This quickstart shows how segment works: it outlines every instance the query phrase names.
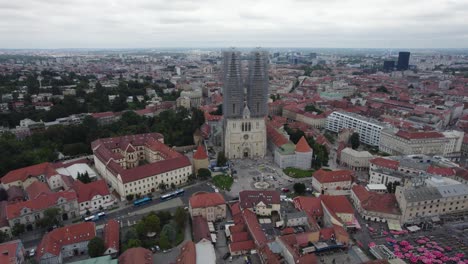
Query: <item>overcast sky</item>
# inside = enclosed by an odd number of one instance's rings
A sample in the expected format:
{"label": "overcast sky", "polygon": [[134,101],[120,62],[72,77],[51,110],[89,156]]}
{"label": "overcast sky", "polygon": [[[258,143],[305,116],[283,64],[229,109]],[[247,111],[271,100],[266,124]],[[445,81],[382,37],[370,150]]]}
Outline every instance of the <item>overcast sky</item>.
{"label": "overcast sky", "polygon": [[228,46],[247,47],[255,46],[270,47],[297,47],[404,48],[468,48],[468,0],[265,0],[85,0],[0,0],[0,48],[146,48],[169,47],[224,47]]}

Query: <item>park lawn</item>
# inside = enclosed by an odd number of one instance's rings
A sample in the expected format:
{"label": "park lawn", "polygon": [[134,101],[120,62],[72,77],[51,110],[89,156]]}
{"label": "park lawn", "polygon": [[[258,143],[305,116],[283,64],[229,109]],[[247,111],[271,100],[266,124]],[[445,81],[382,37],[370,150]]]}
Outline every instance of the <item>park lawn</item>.
{"label": "park lawn", "polygon": [[282,170],[287,175],[293,178],[302,178],[311,177],[314,171],[315,170],[303,170],[295,168],[289,167]]}
{"label": "park lawn", "polygon": [[225,190],[230,190],[231,187],[233,183],[233,178],[227,175],[223,174],[219,175],[217,175],[213,177],[213,184],[219,188]]}

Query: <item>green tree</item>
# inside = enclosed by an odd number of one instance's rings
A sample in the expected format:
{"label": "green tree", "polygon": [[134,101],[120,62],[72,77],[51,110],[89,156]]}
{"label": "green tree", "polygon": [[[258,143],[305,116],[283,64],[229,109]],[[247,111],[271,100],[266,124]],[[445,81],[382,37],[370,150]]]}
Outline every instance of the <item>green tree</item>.
{"label": "green tree", "polygon": [[170,244],[174,243],[176,239],[177,234],[176,229],[172,223],[167,223],[169,224],[164,225],[161,231],[161,237],[163,237],[164,236],[168,238]]}
{"label": "green tree", "polygon": [[164,192],[167,188],[167,184],[166,184],[162,182],[158,185],[158,188]]}
{"label": "green tree", "polygon": [[212,174],[210,170],[205,168],[200,168],[197,173],[198,177],[198,178],[203,179],[207,179],[211,178]]}
{"label": "green tree", "polygon": [[390,93],[386,87],[382,85],[380,86],[375,90],[378,92],[386,93]]}
{"label": "green tree", "polygon": [[128,194],[126,197],[127,201],[132,201],[134,198],[134,194]]}
{"label": "green tree", "polygon": [[90,179],[89,174],[87,171],[84,173],[78,173],[77,178],[79,180],[83,183],[86,184],[91,182],[91,177]]}
{"label": "green tree", "polygon": [[15,223],[13,227],[12,226],[12,231],[11,231],[13,236],[18,236],[25,232],[25,225],[20,223]]}
{"label": "green tree", "polygon": [[45,210],[43,214],[44,215],[43,218],[37,221],[37,224],[42,227],[47,228],[51,227],[55,225],[59,225],[61,223],[60,216],[61,210],[62,209],[53,207]]}
{"label": "green tree", "polygon": [[298,194],[304,194],[306,190],[306,187],[304,183],[295,183],[293,186],[294,192]]}
{"label": "green tree", "polygon": [[102,255],[105,251],[106,250],[104,242],[100,237],[95,237],[89,241],[88,246],[88,253],[91,258],[97,257]]}
{"label": "green tree", "polygon": [[171,189],[174,189],[172,190],[176,189],[176,187],[175,183],[172,182],[171,185]]}
{"label": "green tree", "polygon": [[149,232],[153,232],[158,233],[160,232],[161,228],[160,226],[161,222],[159,218],[156,214],[152,213],[151,213],[144,218],[144,222],[147,227]]}
{"label": "green tree", "polygon": [[161,234],[159,242],[159,247],[160,245],[161,249],[169,249],[170,247],[170,242],[166,234]]}
{"label": "green tree", "polygon": [[124,238],[123,241],[127,242],[128,241],[132,239],[138,239],[138,234],[135,229],[135,228],[131,227],[133,228],[131,228],[124,234]]}
{"label": "green tree", "polygon": [[227,159],[224,153],[224,151],[220,151],[219,153],[218,151],[217,160],[217,166],[222,167],[226,165],[227,161]]}
{"label": "green tree", "polygon": [[10,238],[10,237],[6,232],[0,231],[0,243],[2,243],[9,240]]}
{"label": "green tree", "polygon": [[131,239],[126,243],[125,248],[125,249],[141,247],[142,245],[142,244],[141,240],[137,239]]}
{"label": "green tree", "polygon": [[359,135],[359,134],[355,132],[350,136],[349,140],[349,144],[351,144],[352,149],[356,149],[358,148],[360,144]]}
{"label": "green tree", "polygon": [[180,229],[184,229],[186,220],[187,218],[187,214],[183,207],[178,207],[174,215],[174,220],[176,224],[176,226]]}

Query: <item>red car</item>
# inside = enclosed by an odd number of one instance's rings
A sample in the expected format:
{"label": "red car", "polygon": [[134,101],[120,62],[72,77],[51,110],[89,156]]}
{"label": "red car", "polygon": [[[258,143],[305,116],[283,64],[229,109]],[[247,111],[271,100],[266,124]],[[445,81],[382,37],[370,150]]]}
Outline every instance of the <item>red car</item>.
{"label": "red car", "polygon": [[282,188],[282,190],[281,188],[282,192],[286,193],[290,191],[288,188]]}

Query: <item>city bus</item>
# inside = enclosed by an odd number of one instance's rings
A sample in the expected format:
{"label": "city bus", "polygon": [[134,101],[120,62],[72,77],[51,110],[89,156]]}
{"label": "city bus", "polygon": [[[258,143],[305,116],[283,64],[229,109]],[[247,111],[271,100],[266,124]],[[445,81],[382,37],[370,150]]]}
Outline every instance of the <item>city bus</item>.
{"label": "city bus", "polygon": [[133,205],[134,203],[134,206],[138,206],[151,202],[152,198],[148,197],[144,197],[144,198],[139,199],[135,201],[134,201]]}
{"label": "city bus", "polygon": [[94,215],[90,215],[90,216],[84,218],[84,221],[88,222],[91,221],[96,221],[100,219],[101,218],[106,216],[105,212],[100,212]]}
{"label": "city bus", "polygon": [[165,194],[160,197],[161,201],[164,201],[169,200],[178,196],[180,196],[184,195],[185,192],[184,189],[180,189],[178,190],[177,190],[173,192]]}

